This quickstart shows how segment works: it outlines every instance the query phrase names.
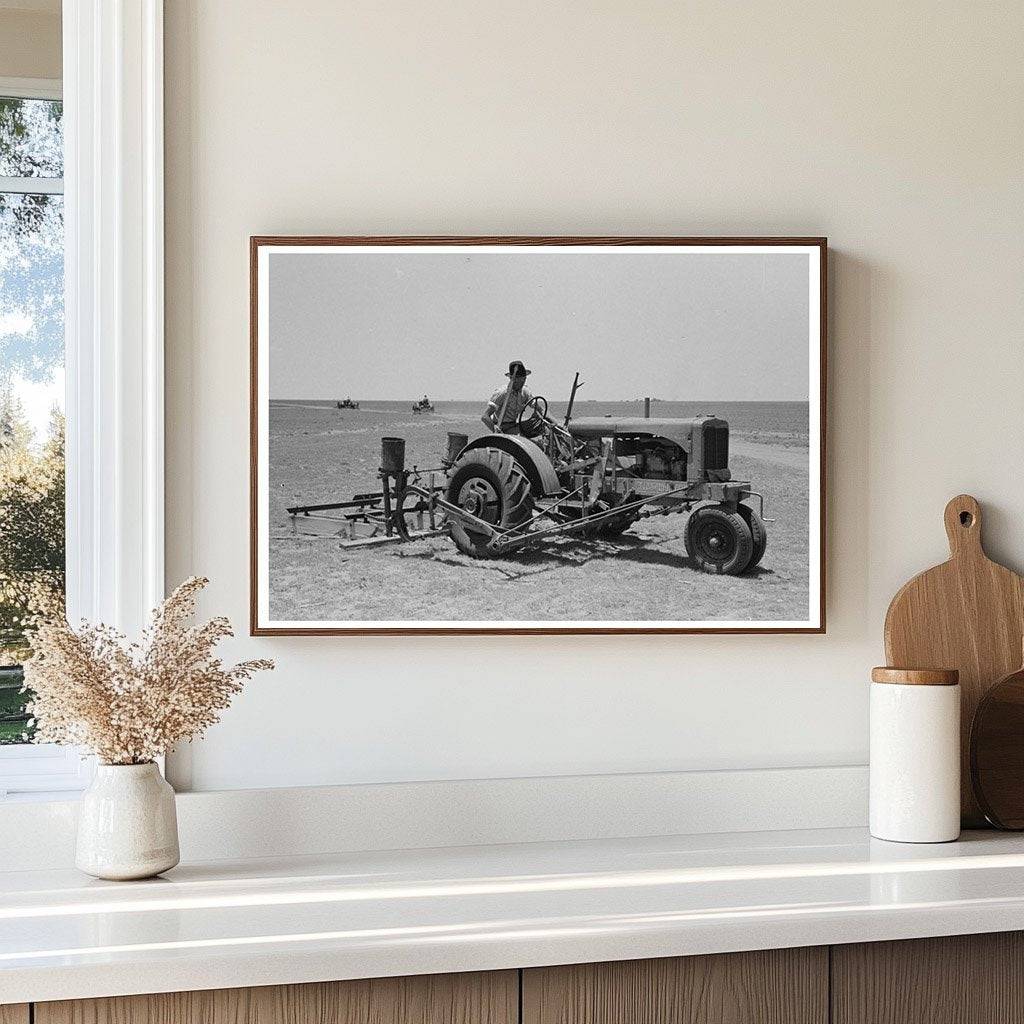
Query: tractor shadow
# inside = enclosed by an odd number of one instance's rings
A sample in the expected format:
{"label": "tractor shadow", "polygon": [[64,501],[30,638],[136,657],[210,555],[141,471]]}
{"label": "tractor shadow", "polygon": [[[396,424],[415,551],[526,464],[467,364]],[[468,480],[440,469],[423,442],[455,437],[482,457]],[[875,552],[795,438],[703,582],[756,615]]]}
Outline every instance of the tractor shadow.
{"label": "tractor shadow", "polygon": [[475,559],[460,555],[444,555],[428,551],[407,554],[403,557],[412,557],[454,567],[498,574],[510,583],[561,568],[581,566],[594,559],[607,556],[589,551],[585,544],[575,543],[571,545],[560,545],[557,550],[549,546],[532,548],[502,559]]}
{"label": "tractor shadow", "polygon": [[459,553],[442,552],[434,548],[411,550],[409,544],[389,553],[396,557],[427,561],[448,566],[497,574],[510,583],[562,568],[580,567],[591,561],[617,556],[623,537],[616,542],[572,538],[537,545],[501,559],[474,559]]}
{"label": "tractor shadow", "polygon": [[[707,575],[689,555],[678,555],[671,551],[664,551],[652,546],[654,542],[641,540],[640,543],[626,551],[619,552],[617,557],[632,562],[639,562],[645,565],[664,565],[670,568],[688,569],[692,572],[697,572],[703,575]],[[776,573],[771,569],[766,569],[762,564],[757,567],[741,574],[740,580],[757,580],[763,577],[770,577]]]}
{"label": "tractor shadow", "polygon": [[[706,575],[688,555],[664,550],[662,545],[681,540],[681,536],[638,536],[625,534],[614,538],[565,538],[540,544],[520,551],[504,559],[473,559],[465,555],[439,551],[433,548],[410,550],[410,546],[403,546],[393,553],[399,557],[427,561],[454,567],[496,574],[511,583],[527,580],[560,569],[582,567],[593,561],[620,559],[640,564],[686,570],[702,577]],[[759,566],[741,578],[753,579],[774,575],[773,570]]]}

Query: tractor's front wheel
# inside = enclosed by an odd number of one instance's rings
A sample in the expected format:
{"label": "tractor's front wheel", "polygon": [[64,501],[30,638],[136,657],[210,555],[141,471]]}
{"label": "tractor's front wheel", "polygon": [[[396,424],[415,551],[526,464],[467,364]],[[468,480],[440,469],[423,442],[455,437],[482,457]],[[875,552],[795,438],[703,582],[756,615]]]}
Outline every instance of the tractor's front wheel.
{"label": "tractor's front wheel", "polygon": [[[464,453],[453,465],[446,494],[447,501],[488,524],[500,529],[511,529],[528,521],[533,512],[533,499],[528,478],[520,465],[506,452],[493,448],[478,448]],[[471,522],[454,514],[449,514],[451,536],[459,550],[474,558],[496,557],[488,547],[490,536]]]}
{"label": "tractor's front wheel", "polygon": [[744,517],[736,510],[723,505],[700,507],[691,514],[686,526],[685,543],[687,551],[700,569],[708,573],[738,575],[746,570],[754,552],[754,539]]}

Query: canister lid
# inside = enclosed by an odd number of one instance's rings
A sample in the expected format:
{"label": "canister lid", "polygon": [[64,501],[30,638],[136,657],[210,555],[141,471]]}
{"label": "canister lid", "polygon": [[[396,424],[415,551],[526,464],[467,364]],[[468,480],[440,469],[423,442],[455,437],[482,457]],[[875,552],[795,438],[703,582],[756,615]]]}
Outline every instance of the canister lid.
{"label": "canister lid", "polygon": [[891,684],[943,686],[957,685],[959,680],[958,670],[929,668],[911,669],[887,667],[876,667],[872,669],[871,678],[873,682]]}

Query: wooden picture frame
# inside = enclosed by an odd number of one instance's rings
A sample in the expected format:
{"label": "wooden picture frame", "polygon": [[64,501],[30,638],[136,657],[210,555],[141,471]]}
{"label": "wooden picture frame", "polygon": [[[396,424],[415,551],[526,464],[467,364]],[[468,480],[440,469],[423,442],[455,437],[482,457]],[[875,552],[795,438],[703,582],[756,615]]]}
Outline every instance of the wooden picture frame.
{"label": "wooden picture frame", "polygon": [[[823,634],[826,628],[827,261],[827,241],[824,237],[522,236],[273,236],[250,237],[250,631],[253,636],[643,634]],[[637,620],[491,620],[280,619],[270,614],[269,448],[270,403],[295,406],[297,416],[306,416],[314,401],[279,402],[270,398],[269,316],[270,258],[291,255],[465,254],[467,263],[476,255],[584,253],[761,256],[766,267],[770,257],[788,252],[808,257],[807,329],[807,476],[808,530],[807,539],[807,618],[788,620]],[[437,499],[420,498],[420,508],[433,517],[447,493],[433,478],[430,492]],[[487,357],[490,366],[503,365],[518,351],[512,343]],[[321,397],[316,408],[326,413],[334,403],[341,414],[343,402]],[[795,402],[735,401],[723,405],[799,405]],[[753,507],[758,494],[755,481],[740,501]],[[685,541],[701,542],[704,534],[687,531]],[[724,576],[707,575],[707,586],[730,579]],[[307,585],[310,574],[299,569],[291,572]],[[314,513],[289,514],[290,520],[309,520]],[[748,513],[743,513],[756,542],[758,537]],[[619,433],[609,443],[617,454]],[[565,512],[555,497],[556,516]],[[607,438],[592,442],[595,447],[608,444]],[[421,389],[410,383],[409,397]],[[545,584],[538,581],[538,594],[543,596]],[[312,503],[300,507],[313,509],[324,506]],[[381,509],[379,496],[371,511]]]}

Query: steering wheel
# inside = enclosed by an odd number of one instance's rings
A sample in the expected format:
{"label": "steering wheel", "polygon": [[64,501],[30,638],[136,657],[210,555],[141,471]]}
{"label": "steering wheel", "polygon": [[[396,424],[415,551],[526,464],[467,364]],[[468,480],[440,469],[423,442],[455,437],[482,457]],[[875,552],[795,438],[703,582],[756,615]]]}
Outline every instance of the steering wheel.
{"label": "steering wheel", "polygon": [[549,406],[546,397],[537,395],[529,399],[520,413],[517,422],[517,427],[523,436],[531,437],[540,431],[542,422],[546,420]]}

